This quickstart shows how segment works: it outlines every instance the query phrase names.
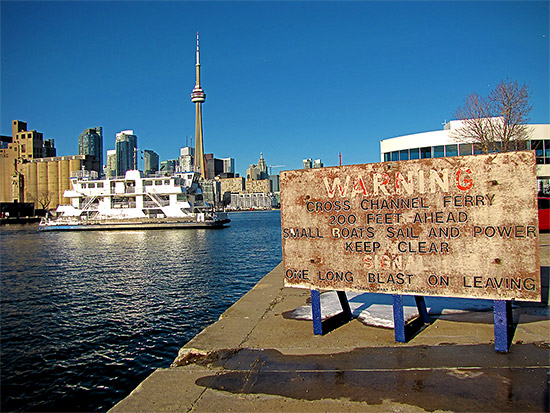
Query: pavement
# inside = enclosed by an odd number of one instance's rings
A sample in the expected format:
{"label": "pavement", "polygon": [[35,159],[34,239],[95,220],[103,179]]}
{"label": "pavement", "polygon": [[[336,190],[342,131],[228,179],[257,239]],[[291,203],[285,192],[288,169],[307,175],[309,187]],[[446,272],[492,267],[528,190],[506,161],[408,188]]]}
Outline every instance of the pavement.
{"label": "pavement", "polygon": [[110,412],[127,412],[186,411],[191,412],[264,411],[329,412],[333,411],[404,412],[448,411],[457,412],[520,411],[549,412],[550,322],[548,310],[548,282],[550,275],[550,234],[540,234],[543,303],[516,303],[513,309],[515,328],[509,353],[497,353],[494,349],[493,312],[472,312],[431,317],[431,324],[406,343],[395,343],[393,329],[367,326],[355,319],[322,336],[313,335],[312,322],[288,318],[289,313],[308,302],[310,290],[283,287],[283,272],[281,263],[250,291],[224,313],[217,322],[206,328],[183,347],[171,367],[156,370],[124,399],[112,408]]}

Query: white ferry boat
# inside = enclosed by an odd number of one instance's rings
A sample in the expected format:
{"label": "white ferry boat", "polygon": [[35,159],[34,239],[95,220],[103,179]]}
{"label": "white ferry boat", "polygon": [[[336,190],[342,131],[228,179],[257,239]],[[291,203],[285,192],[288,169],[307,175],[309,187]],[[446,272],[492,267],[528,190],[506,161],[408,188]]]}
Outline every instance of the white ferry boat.
{"label": "white ferry boat", "polygon": [[214,228],[221,227],[230,222],[226,213],[214,212],[204,199],[198,181],[200,175],[194,172],[180,173],[170,176],[144,176],[140,170],[126,171],[125,177],[99,179],[88,171],[79,171],[78,175],[71,178],[72,190],[64,191],[64,197],[71,199],[71,205],[60,205],[56,211],[56,216],[43,219],[39,225],[40,231],[85,230],[153,229],[167,228]]}

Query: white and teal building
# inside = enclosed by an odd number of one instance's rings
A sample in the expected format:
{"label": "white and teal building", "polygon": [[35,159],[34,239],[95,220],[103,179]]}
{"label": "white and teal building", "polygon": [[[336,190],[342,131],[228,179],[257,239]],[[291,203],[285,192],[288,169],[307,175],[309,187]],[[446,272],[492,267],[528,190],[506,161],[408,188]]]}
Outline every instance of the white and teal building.
{"label": "white and teal building", "polygon": [[[451,131],[460,127],[462,123],[461,121],[451,121],[446,123],[442,130],[418,133],[380,140],[381,162],[443,157],[471,155],[482,153],[473,143],[458,142],[450,136]],[[535,151],[536,159],[536,171],[539,189],[550,194],[550,124],[530,124],[531,130],[531,136],[524,146],[524,149]]]}

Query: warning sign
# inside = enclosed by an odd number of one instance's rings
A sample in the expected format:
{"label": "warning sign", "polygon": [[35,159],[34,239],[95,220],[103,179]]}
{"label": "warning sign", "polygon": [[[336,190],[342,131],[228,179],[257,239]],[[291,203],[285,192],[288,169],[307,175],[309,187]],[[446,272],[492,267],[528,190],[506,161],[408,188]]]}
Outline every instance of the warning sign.
{"label": "warning sign", "polygon": [[346,290],[413,295],[525,300],[540,300],[540,277],[537,198],[534,153],[524,151],[497,154],[441,158],[289,171],[281,172],[281,215],[285,286],[333,290]]}

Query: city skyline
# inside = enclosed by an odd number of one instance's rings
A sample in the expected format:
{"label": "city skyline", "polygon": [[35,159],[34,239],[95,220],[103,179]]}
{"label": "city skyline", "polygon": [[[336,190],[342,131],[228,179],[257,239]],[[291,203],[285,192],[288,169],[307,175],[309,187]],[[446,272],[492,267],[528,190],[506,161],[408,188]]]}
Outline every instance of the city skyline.
{"label": "city skyline", "polygon": [[[343,164],[379,162],[380,140],[416,132],[441,129],[469,93],[485,94],[505,77],[531,86],[533,110],[530,123],[549,123],[548,62],[548,2],[308,2],[304,3],[128,2],[1,2],[2,61],[1,134],[9,135],[12,119],[27,121],[48,139],[55,139],[58,155],[78,154],[78,138],[84,129],[103,126],[104,150],[114,149],[115,134],[122,130],[133,129],[140,140],[140,149],[154,149],[162,160],[175,159],[189,137],[194,138],[195,115],[189,95],[195,75],[196,31],[201,33],[202,84],[209,92],[209,100],[203,105],[204,152],[236,159],[236,172],[245,177],[248,165],[256,163],[262,151],[269,165],[286,165],[285,169],[301,169],[303,158],[321,158],[326,166],[338,165],[338,155],[341,151]],[[134,23],[121,31],[119,15]],[[95,30],[81,30],[85,22]]]}

